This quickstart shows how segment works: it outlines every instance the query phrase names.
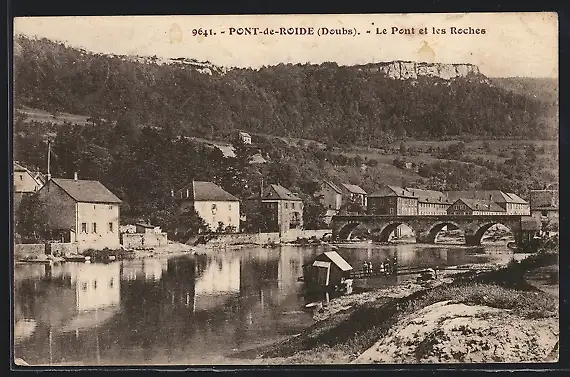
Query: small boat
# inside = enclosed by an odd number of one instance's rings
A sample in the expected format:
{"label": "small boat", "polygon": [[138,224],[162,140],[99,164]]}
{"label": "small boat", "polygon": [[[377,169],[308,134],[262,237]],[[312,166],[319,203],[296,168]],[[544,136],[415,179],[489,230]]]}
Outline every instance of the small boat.
{"label": "small boat", "polygon": [[86,262],[90,261],[91,257],[90,256],[86,256],[79,254],[68,254],[63,257],[65,261],[70,262]]}

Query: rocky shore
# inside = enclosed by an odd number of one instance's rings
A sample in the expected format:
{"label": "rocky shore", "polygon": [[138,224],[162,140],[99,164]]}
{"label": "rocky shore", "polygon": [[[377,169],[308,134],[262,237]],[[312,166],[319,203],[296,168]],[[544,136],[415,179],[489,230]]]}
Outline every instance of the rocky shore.
{"label": "rocky shore", "polygon": [[275,344],[236,353],[230,357],[251,364],[304,364],[389,363],[538,362],[556,361],[558,357],[559,323],[558,300],[558,253],[544,253],[504,265],[482,268],[472,267],[471,271],[444,271],[433,281],[422,284],[412,281],[393,287],[339,297],[313,313],[316,324],[293,337]]}

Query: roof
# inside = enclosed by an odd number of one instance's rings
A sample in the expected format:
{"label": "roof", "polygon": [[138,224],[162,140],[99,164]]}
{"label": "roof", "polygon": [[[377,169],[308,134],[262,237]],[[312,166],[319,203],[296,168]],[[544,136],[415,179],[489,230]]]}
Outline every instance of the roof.
{"label": "roof", "polygon": [[455,202],[459,201],[463,202],[467,207],[473,210],[483,211],[504,212],[506,211],[496,203],[492,201],[487,200],[483,200],[464,198],[460,198]]}
{"label": "roof", "polygon": [[452,202],[444,193],[439,191],[422,189],[414,188],[410,188],[406,187],[405,190],[412,194],[412,196],[418,197],[418,202],[429,203],[434,203],[451,204]]}
{"label": "roof", "polygon": [[552,209],[558,209],[559,205],[559,194],[558,190],[531,190],[530,195],[530,203],[531,209],[537,209],[541,208]]}
{"label": "roof", "polygon": [[507,194],[499,190],[473,190],[469,191],[448,191],[444,193],[451,199],[468,198],[472,199],[487,200],[491,200],[498,203],[511,203],[526,204],[527,202],[523,199],[516,195],[511,193]]}
{"label": "roof", "polygon": [[356,185],[348,184],[343,183],[342,186],[344,186],[349,192],[357,194],[362,194],[366,195],[367,193],[360,187]]}
{"label": "roof", "polygon": [[156,226],[146,223],[137,223],[134,225],[146,228],[154,229]]}
{"label": "roof", "polygon": [[330,181],[323,181],[323,183],[328,185],[329,186],[336,192],[340,194],[342,193],[341,189],[332,182]]}
{"label": "roof", "polygon": [[54,178],[49,181],[58,186],[74,199],[77,202],[102,203],[121,203],[122,201],[103,185],[98,181]]}
{"label": "roof", "polygon": [[185,199],[197,201],[240,201],[236,197],[224,190],[219,186],[212,182],[200,181],[192,181],[191,183],[178,190],[176,194],[176,198],[181,199]]}
{"label": "roof", "polygon": [[387,197],[392,196],[408,198],[417,198],[410,192],[402,187],[390,185],[385,185],[382,189],[373,194],[367,196],[372,197]]}
{"label": "roof", "polygon": [[333,263],[339,268],[343,271],[348,271],[353,269],[351,265],[344,259],[335,251],[331,251],[329,252],[324,252],[324,255]]}
{"label": "roof", "polygon": [[319,267],[323,267],[327,268],[330,267],[331,262],[315,261],[314,261],[312,265],[312,266]]}
{"label": "roof", "polygon": [[261,154],[257,153],[257,154],[252,155],[249,162],[251,164],[262,164],[267,162],[267,161]]}
{"label": "roof", "polygon": [[271,184],[265,192],[264,190],[264,194],[261,199],[280,200],[284,200],[303,201],[300,198],[284,187],[280,185],[276,184]]}
{"label": "roof", "polygon": [[29,170],[23,167],[23,166],[18,163],[14,161],[14,169],[15,173],[16,171],[21,172],[25,172]]}
{"label": "roof", "polygon": [[245,137],[247,137],[251,138],[251,135],[245,132],[239,132],[239,135]]}

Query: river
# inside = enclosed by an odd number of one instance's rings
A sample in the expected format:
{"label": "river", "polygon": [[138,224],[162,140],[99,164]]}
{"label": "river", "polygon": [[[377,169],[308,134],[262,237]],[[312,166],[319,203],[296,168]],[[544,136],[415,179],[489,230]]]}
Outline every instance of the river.
{"label": "river", "polygon": [[[310,314],[302,309],[306,303],[302,283],[297,280],[302,274],[302,266],[323,251],[331,250],[329,246],[283,246],[276,248],[249,247],[237,250],[203,250],[207,255],[139,259],[120,261],[107,264],[85,263],[64,263],[48,267],[41,265],[17,265],[14,274],[14,331],[15,337],[14,356],[21,358],[31,365],[58,363],[78,363],[83,365],[188,364],[203,364],[214,363],[230,353],[275,341],[300,332],[314,323]],[[476,263],[502,262],[511,258],[513,254],[503,245],[472,248],[460,246],[404,244],[387,246],[367,245],[339,247],[337,251],[358,270],[366,259],[376,266],[389,257],[397,259],[398,267],[440,267]],[[411,277],[392,276],[355,282],[355,287],[379,287],[397,284]]]}

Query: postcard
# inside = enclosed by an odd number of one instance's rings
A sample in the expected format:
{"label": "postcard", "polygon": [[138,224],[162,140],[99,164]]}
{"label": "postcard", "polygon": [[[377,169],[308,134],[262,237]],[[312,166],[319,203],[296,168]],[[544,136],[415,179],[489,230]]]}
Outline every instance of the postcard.
{"label": "postcard", "polygon": [[48,367],[247,365],[554,363],[559,359],[559,179],[558,14],[541,13],[237,15],[199,16],[20,17],[13,20],[13,214],[14,218],[13,365]]}

